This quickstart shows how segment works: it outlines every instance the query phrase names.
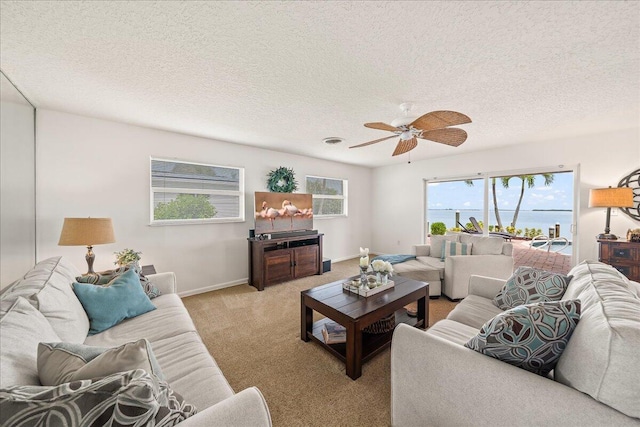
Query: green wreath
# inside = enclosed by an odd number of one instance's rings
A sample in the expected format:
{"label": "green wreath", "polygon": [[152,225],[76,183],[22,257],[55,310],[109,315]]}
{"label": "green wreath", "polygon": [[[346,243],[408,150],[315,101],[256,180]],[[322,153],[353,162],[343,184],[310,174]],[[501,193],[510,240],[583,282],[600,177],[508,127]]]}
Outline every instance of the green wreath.
{"label": "green wreath", "polygon": [[268,190],[272,192],[287,193],[292,193],[298,189],[297,183],[294,176],[294,171],[285,167],[280,167],[275,170],[269,172],[267,176],[268,180],[267,185]]}

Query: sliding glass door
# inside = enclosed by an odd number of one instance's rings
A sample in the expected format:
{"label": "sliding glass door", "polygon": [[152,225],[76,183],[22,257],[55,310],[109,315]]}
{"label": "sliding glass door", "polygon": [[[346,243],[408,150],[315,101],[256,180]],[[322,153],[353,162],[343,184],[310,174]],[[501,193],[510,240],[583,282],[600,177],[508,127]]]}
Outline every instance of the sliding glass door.
{"label": "sliding glass door", "polygon": [[[531,170],[506,173],[496,172],[468,178],[460,177],[449,179],[425,181],[426,200],[425,219],[425,241],[433,234],[448,232],[500,233],[511,240],[514,245],[514,252],[524,256],[522,263],[529,259],[542,264],[559,265],[558,270],[566,270],[576,253],[576,231],[575,223],[577,216],[575,209],[577,205],[576,189],[577,183],[577,167],[571,168]],[[540,250],[550,254],[545,260]],[[525,250],[534,252],[521,252]]]}

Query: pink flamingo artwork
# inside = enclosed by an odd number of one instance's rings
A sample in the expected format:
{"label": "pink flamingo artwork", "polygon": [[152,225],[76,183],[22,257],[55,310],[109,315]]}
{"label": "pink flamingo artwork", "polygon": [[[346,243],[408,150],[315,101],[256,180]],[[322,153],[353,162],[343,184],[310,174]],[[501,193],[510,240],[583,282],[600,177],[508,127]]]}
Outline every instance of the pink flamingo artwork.
{"label": "pink flamingo artwork", "polygon": [[265,200],[262,204],[262,209],[260,213],[261,218],[266,218],[270,220],[271,221],[272,229],[274,228],[274,219],[280,216],[280,212],[276,209],[272,208],[269,208],[266,201]]}

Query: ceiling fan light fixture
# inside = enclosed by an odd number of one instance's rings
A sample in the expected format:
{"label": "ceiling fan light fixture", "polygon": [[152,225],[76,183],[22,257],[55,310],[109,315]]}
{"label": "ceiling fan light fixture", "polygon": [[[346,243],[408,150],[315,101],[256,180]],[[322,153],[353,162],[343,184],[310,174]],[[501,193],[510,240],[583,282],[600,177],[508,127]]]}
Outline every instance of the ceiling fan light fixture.
{"label": "ceiling fan light fixture", "polygon": [[395,127],[400,128],[404,126],[408,126],[410,124],[414,121],[416,117],[402,117],[400,118],[394,119],[391,123],[391,125]]}
{"label": "ceiling fan light fixture", "polygon": [[411,131],[410,130],[406,130],[408,131],[405,131],[400,134],[400,138],[403,140],[409,140],[413,138],[413,135]]}
{"label": "ceiling fan light fixture", "polygon": [[335,145],[343,142],[344,140],[344,138],[338,137],[328,137],[321,140],[325,143],[331,145]]}

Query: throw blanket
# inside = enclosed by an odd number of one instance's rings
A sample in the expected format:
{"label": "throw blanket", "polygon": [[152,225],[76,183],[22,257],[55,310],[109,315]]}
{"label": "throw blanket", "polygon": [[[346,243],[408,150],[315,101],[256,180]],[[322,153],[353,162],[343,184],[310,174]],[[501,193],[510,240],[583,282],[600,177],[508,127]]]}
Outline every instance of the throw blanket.
{"label": "throw blanket", "polygon": [[394,255],[383,255],[377,256],[372,259],[372,261],[377,260],[382,260],[386,262],[390,262],[392,265],[395,264],[404,262],[409,260],[416,259],[416,255],[409,255],[398,254]]}

